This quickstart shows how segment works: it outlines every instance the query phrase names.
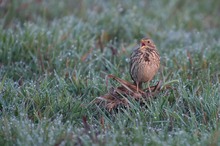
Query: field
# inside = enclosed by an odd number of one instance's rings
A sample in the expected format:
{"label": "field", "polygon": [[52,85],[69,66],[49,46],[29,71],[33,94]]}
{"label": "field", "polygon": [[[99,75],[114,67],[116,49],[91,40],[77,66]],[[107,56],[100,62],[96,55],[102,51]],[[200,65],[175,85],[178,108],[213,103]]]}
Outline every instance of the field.
{"label": "field", "polygon": [[[142,0],[138,1],[126,0],[119,1],[115,0],[62,0],[18,0],[1,0],[0,5],[0,140],[0,145],[17,145],[26,146],[75,145],[137,145],[176,145],[180,146],[193,145],[220,145],[220,30],[220,0],[202,0],[193,2],[189,0],[161,0],[157,1],[149,0]],[[116,110],[110,111],[101,106],[94,104],[96,98],[107,93],[111,86],[120,86],[117,82],[110,79],[107,87],[106,82],[106,76],[110,74],[131,82],[129,71],[129,58],[132,51],[141,38],[146,36],[151,37],[157,46],[161,56],[161,67],[159,72],[151,83],[152,86],[161,79],[164,83],[175,81],[169,85],[177,90],[163,91],[157,95],[155,99],[151,100],[143,105],[131,98],[126,99],[130,102],[130,108],[120,107]]]}

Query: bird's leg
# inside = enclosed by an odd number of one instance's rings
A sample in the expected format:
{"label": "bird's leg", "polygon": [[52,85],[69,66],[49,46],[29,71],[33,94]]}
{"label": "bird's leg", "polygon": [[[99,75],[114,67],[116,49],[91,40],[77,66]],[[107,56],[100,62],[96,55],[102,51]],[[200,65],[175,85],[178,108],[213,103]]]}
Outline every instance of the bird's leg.
{"label": "bird's leg", "polygon": [[153,95],[151,94],[152,92],[151,93],[150,83],[148,82],[147,81],[148,87],[148,89],[149,91],[151,97]]}
{"label": "bird's leg", "polygon": [[151,93],[150,83],[148,81],[147,83],[149,92]]}
{"label": "bird's leg", "polygon": [[140,83],[136,82],[137,92],[139,92],[139,84]]}
{"label": "bird's leg", "polygon": [[142,86],[142,83],[140,82],[141,83],[137,82],[136,83],[137,87],[137,91],[138,93],[140,88],[141,90]]}

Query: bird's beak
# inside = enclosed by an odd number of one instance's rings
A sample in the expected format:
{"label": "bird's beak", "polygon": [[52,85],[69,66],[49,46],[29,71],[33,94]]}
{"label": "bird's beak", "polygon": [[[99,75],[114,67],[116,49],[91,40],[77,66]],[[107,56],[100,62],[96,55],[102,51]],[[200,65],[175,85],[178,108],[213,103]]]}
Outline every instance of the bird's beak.
{"label": "bird's beak", "polygon": [[141,46],[145,46],[146,45],[142,39],[141,42]]}

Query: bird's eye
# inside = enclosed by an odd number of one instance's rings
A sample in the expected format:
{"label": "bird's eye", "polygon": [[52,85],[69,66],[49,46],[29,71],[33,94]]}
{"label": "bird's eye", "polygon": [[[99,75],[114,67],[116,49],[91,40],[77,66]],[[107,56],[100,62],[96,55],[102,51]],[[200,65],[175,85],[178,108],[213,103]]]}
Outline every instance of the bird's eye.
{"label": "bird's eye", "polygon": [[150,44],[150,41],[148,39],[147,43]]}

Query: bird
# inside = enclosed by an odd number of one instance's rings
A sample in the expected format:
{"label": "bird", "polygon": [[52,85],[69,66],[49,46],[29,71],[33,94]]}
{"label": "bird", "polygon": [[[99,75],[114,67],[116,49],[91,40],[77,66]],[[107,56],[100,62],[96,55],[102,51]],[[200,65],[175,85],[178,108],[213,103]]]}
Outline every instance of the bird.
{"label": "bird", "polygon": [[151,90],[149,84],[149,83],[157,73],[160,66],[160,55],[152,39],[148,38],[142,38],[140,42],[140,46],[131,53],[130,60],[130,71],[129,69],[130,75],[136,86],[137,93],[142,87],[142,83],[146,83],[147,81],[149,93],[150,92],[151,94]]}

